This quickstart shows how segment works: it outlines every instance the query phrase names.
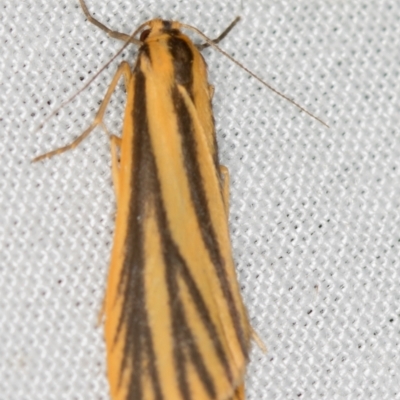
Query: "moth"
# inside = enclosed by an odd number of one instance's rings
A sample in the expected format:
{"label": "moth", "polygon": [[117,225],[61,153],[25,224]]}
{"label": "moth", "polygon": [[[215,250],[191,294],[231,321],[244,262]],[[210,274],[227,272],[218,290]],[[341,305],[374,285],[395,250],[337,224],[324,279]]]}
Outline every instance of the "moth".
{"label": "moth", "polygon": [[[87,130],[71,144],[38,157],[37,161],[75,147],[97,126],[103,126],[103,115],[117,83],[123,77],[127,98],[121,137],[111,135],[112,172],[117,206],[114,240],[103,307],[104,333],[107,351],[107,367],[111,398],[115,400],[244,400],[243,381],[253,332],[241,296],[233,261],[228,224],[229,171],[219,163],[212,106],[213,88],[208,82],[206,63],[200,52],[200,47],[215,46],[237,22],[236,19],[218,39],[211,41],[194,28],[178,22],[156,19],[145,22],[131,36],[111,30],[92,17],[84,2],[79,1],[88,20],[115,38],[125,41],[125,47],[132,42],[139,45],[138,56],[133,68],[125,61],[120,64],[94,120]],[[182,28],[189,28],[200,34],[207,42],[198,47],[182,32]]]}

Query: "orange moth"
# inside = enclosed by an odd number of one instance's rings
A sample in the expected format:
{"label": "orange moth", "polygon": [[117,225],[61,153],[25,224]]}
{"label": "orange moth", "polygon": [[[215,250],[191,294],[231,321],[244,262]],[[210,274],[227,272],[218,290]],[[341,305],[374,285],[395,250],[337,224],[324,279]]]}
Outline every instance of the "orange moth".
{"label": "orange moth", "polygon": [[[139,45],[139,54],[133,68],[125,61],[120,64],[93,122],[85,132],[69,145],[37,157],[37,161],[75,147],[96,127],[103,124],[102,119],[111,96],[120,78],[124,80],[127,99],[121,138],[111,134],[112,171],[117,207],[114,241],[103,308],[104,330],[107,352],[107,370],[112,400],[244,400],[243,380],[249,352],[250,340],[254,336],[240,293],[232,257],[228,223],[228,170],[219,164],[211,102],[214,88],[207,81],[207,67],[199,49],[208,46],[213,46],[232,59],[215,44],[236,24],[236,19],[218,39],[211,41],[194,28],[178,22],[155,19],[142,24],[131,36],[112,31],[91,16],[84,2],[79,0],[87,19],[116,39]],[[182,28],[192,29],[207,42],[198,47],[181,32]]]}

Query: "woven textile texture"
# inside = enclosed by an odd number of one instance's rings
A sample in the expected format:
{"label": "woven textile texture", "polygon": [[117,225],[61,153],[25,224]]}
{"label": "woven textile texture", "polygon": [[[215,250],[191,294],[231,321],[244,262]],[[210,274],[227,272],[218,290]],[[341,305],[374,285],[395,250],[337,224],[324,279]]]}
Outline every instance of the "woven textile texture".
{"label": "woven textile texture", "polygon": [[[205,49],[211,83],[215,86],[214,107],[221,161],[231,172],[230,226],[239,281],[253,326],[269,349],[265,355],[254,344],[246,377],[247,400],[298,399],[400,399],[400,2],[392,0],[251,0],[243,2],[126,0],[86,1],[89,8],[106,25],[129,34],[144,20],[158,16],[190,23],[214,38],[239,13],[243,20],[220,45],[240,62],[331,125],[329,130],[264,87],[216,51]],[[84,91],[35,133],[35,129],[53,109],[81,88],[122,45],[86,21],[77,0],[1,0],[0,120],[0,400],[109,400],[102,329],[96,323],[103,296],[113,233],[115,203],[110,170],[109,138],[99,128],[74,151],[32,165],[31,158],[70,142],[89,125],[120,61],[116,60]],[[110,133],[120,133],[125,94],[121,84],[108,109],[106,121]],[[137,50],[132,45],[121,57],[133,62]]]}

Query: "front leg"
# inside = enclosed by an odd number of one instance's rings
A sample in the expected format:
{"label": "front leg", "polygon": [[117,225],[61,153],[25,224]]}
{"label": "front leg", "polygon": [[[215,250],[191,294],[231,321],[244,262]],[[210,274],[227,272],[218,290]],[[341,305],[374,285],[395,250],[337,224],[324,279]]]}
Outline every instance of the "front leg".
{"label": "front leg", "polygon": [[229,184],[230,182],[229,171],[227,167],[223,165],[219,165],[220,170],[220,174],[222,179],[222,194],[225,207],[226,215],[228,215],[229,211]]}

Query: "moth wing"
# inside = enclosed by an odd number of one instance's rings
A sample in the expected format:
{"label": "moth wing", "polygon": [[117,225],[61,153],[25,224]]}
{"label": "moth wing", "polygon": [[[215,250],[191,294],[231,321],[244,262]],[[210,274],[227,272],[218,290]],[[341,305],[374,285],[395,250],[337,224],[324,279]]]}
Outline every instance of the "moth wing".
{"label": "moth wing", "polygon": [[[231,397],[234,391],[243,380],[250,339],[250,328],[238,285],[232,256],[227,215],[223,199],[219,168],[210,150],[209,132],[202,122],[205,118],[199,118],[199,108],[204,115],[204,109],[210,106],[209,100],[195,104],[185,87],[177,84],[172,90],[155,85],[150,78],[147,85],[148,104],[153,106],[151,112],[159,117],[150,119],[150,131],[159,179],[161,197],[168,227],[168,234],[161,241],[168,244],[165,262],[170,265],[167,279],[172,280],[170,296],[166,300],[170,305],[171,324],[167,331],[171,333],[172,347],[176,349],[174,367],[178,379],[171,382],[179,382],[181,397],[170,397],[186,399],[185,393],[195,393],[194,399],[226,399]],[[155,326],[153,331],[162,332],[165,328]],[[160,131],[166,142],[160,144]],[[164,232],[164,224],[159,224],[160,232]]]}
{"label": "moth wing", "polygon": [[209,148],[209,142],[195,105],[184,87],[177,85],[172,89],[142,75],[139,70],[132,80],[134,96],[146,98],[142,109],[128,104],[134,111],[126,113],[122,140],[120,174],[116,228],[105,302],[105,333],[111,396],[113,400],[240,400],[244,398],[242,383],[247,361],[251,330],[241,298],[231,254],[227,216],[224,204],[218,168]]}

